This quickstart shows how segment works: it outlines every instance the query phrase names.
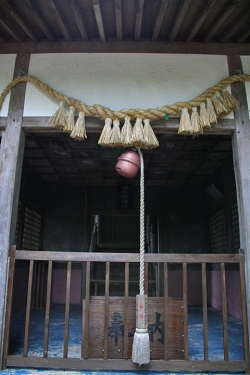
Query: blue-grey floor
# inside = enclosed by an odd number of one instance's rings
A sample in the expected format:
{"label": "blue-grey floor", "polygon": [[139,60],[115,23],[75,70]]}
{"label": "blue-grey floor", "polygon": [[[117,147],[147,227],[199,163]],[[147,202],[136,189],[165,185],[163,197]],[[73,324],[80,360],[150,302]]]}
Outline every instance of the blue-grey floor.
{"label": "blue-grey floor", "polygon": [[[202,308],[189,308],[188,316],[189,348],[189,359],[194,360],[203,359],[203,337]],[[50,357],[59,357],[63,355],[64,317],[64,306],[60,305],[52,305],[50,318],[49,337],[49,345],[48,352]],[[220,312],[210,308],[208,311],[208,328],[209,350],[209,360],[223,360],[224,356],[223,345],[222,316]],[[31,313],[29,343],[29,356],[43,356],[43,339],[45,310],[32,310]],[[80,358],[81,348],[81,334],[82,328],[81,309],[81,305],[71,305],[70,312],[69,337],[69,346],[68,357]],[[241,321],[228,316],[228,333],[229,355],[229,360],[240,360],[244,358],[243,349],[242,326]],[[23,351],[23,337],[25,318],[24,312],[20,312],[12,315],[9,354],[22,355]],[[95,375],[120,375],[123,373],[114,372],[96,373],[98,372],[69,371],[29,370],[25,369],[10,369],[0,372],[0,374],[48,374],[68,374],[72,375],[76,374]],[[126,372],[126,375],[134,375],[136,373]]]}

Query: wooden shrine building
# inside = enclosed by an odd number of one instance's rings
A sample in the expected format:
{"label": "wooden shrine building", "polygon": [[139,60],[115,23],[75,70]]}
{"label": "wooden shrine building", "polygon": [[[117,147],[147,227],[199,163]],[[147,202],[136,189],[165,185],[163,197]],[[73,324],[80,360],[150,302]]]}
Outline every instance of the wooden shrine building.
{"label": "wooden shrine building", "polygon": [[[193,372],[216,371],[250,373],[249,344],[250,310],[250,126],[249,122],[250,90],[250,0],[1,0],[0,19],[0,207],[0,346],[2,367],[61,368],[95,371],[108,370]],[[140,227],[140,172],[135,178],[124,178],[116,172],[118,156],[132,148],[121,143],[109,148],[98,144],[107,117],[122,130],[125,122],[149,119],[160,147],[142,149],[144,161],[145,202],[145,287],[149,300],[149,328],[151,343],[151,363],[140,368],[130,360],[134,327],[135,296],[138,292]],[[60,106],[65,109],[67,118],[74,107],[73,124],[81,118],[87,134],[80,140],[50,120]],[[209,99],[215,111],[219,100],[226,102],[225,89],[238,104],[218,111],[213,122],[201,126],[201,103]],[[209,312],[220,315],[222,334],[222,356],[218,357],[211,355]],[[229,327],[231,317],[242,327],[242,356],[231,356]],[[53,353],[52,324],[63,308],[62,355]],[[36,312],[44,315],[37,320],[43,324],[41,355],[31,354],[32,332]],[[193,352],[191,319],[195,311],[201,312],[201,355]],[[79,310],[79,353],[72,351],[70,335],[72,313]],[[23,313],[23,333],[15,332],[13,325]],[[190,131],[181,131],[183,108],[187,106],[185,125],[190,124]],[[192,130],[198,110],[197,131]],[[20,349],[12,348],[20,341]]]}

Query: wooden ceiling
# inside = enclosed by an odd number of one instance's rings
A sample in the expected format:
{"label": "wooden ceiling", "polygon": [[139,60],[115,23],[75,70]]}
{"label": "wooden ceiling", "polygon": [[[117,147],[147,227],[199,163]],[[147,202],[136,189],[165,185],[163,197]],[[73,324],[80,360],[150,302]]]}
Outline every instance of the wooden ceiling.
{"label": "wooden ceiling", "polygon": [[0,53],[13,53],[24,52],[28,53],[51,52],[132,52],[183,53],[204,53],[229,54],[239,52],[239,54],[250,54],[249,46],[250,36],[250,0],[20,0],[1,0],[0,19]]}
{"label": "wooden ceiling", "polygon": [[[125,182],[139,185],[139,174],[133,179],[126,179],[117,174],[115,167],[118,158],[126,149],[122,148],[116,149],[98,146],[99,133],[89,133],[87,139],[79,142],[72,139],[66,133],[32,133],[26,134],[26,143],[24,156],[25,166],[30,165],[32,171],[38,173],[46,183],[102,185],[111,185]],[[161,146],[157,149],[143,151],[145,164],[145,184],[152,185],[189,185],[204,184],[232,154],[231,135],[202,135],[196,137],[165,133],[166,134],[156,134]]]}

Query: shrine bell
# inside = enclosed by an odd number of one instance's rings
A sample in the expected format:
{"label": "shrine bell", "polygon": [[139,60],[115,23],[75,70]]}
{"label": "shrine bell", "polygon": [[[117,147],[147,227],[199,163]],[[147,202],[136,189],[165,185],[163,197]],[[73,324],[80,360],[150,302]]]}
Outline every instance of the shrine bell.
{"label": "shrine bell", "polygon": [[140,158],[138,154],[134,151],[127,151],[120,156],[116,165],[116,171],[122,176],[128,178],[132,178],[136,176],[140,167]]}

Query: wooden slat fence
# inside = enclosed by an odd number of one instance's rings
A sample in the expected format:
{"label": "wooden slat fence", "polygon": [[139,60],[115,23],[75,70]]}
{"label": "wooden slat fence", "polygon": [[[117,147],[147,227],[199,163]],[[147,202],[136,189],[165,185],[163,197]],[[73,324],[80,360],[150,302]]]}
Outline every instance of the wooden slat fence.
{"label": "wooden slat fence", "polygon": [[[3,367],[19,367],[42,368],[100,371],[110,370],[182,372],[228,371],[232,372],[243,371],[249,374],[249,348],[246,303],[244,262],[243,250],[236,254],[145,254],[145,279],[148,280],[148,264],[161,264],[163,272],[162,281],[163,285],[164,327],[164,354],[162,359],[152,360],[149,365],[139,367],[130,360],[128,350],[128,335],[129,285],[129,273],[130,263],[139,263],[139,253],[107,253],[55,252],[16,250],[13,245],[10,252],[10,261],[5,330],[3,357]],[[124,301],[123,305],[124,325],[123,357],[119,359],[109,359],[108,324],[110,304],[109,288],[110,280],[110,266],[111,262],[124,263],[125,272],[124,283]],[[15,264],[16,260],[25,260],[29,262],[29,273],[27,293],[26,315],[24,333],[24,348],[22,356],[9,355],[8,351],[10,330],[13,283]],[[83,322],[85,327],[82,339],[84,343],[81,358],[68,358],[69,334],[70,299],[72,268],[74,262],[86,262],[86,294],[84,302],[85,312]],[[199,264],[201,271],[203,327],[204,360],[188,360],[188,296],[187,277],[189,264]],[[226,276],[225,266],[229,264],[237,264],[239,269],[244,349],[244,360],[230,360],[228,344],[227,309]],[[61,358],[55,357],[50,357],[48,350],[52,282],[53,274],[53,263],[66,263],[67,269],[65,299],[65,316],[63,354]],[[209,360],[208,333],[208,325],[207,286],[208,282],[207,270],[210,264],[219,265],[221,280],[222,314],[223,328],[224,360]],[[92,262],[104,262],[106,266],[104,306],[104,328],[103,357],[98,359],[89,357],[90,331],[90,307],[91,297],[90,292]],[[28,356],[30,320],[33,282],[34,262],[47,262],[45,308],[44,339],[43,357]],[[169,332],[167,323],[169,318],[169,268],[171,264],[182,266],[183,350],[183,360],[169,359]],[[144,289],[147,290],[147,282]]]}

